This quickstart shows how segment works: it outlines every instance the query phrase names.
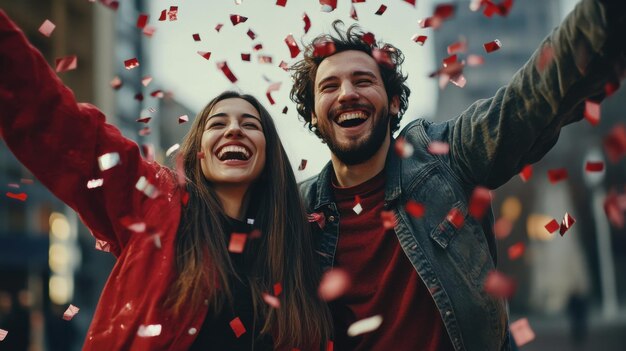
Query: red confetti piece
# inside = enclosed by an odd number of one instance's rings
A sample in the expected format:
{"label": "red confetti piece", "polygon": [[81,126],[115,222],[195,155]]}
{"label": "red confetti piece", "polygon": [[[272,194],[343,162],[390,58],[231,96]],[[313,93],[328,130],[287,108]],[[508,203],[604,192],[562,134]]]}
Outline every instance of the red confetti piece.
{"label": "red confetti piece", "polygon": [[262,293],[262,297],[265,303],[272,307],[277,309],[280,308],[280,301],[277,297],[270,295],[266,293]]}
{"label": "red confetti piece", "polygon": [[136,122],[142,123],[146,123],[146,124],[150,121],[152,117],[141,117],[136,120]]}
{"label": "red confetti piece", "polygon": [[[116,11],[119,7],[119,3],[118,1],[106,0],[100,0],[101,3],[114,11]],[[96,0],[91,0],[89,1],[93,2]]]}
{"label": "red confetti piece", "polygon": [[153,78],[150,76],[146,76],[142,78],[141,82],[144,87],[147,87],[152,80]]}
{"label": "red confetti piece", "polygon": [[376,61],[378,64],[389,69],[394,69],[395,65],[391,58],[388,51],[383,49],[373,48],[372,51],[372,56]]}
{"label": "red confetti piece", "polygon": [[287,0],[277,0],[276,3],[277,6],[280,6],[285,7],[287,2]]}
{"label": "red confetti piece", "polygon": [[137,28],[142,29],[145,27],[148,21],[149,16],[146,14],[143,13],[139,15],[137,19],[136,26]]}
{"label": "red confetti piece", "polygon": [[250,39],[254,40],[256,38],[256,34],[250,29],[247,31],[247,35],[251,38]]}
{"label": "red confetti piece", "polygon": [[253,229],[250,233],[249,238],[252,239],[256,239],[261,238],[262,234],[260,230],[258,229]]}
{"label": "red confetti piece", "polygon": [[394,145],[394,149],[396,153],[397,154],[402,158],[407,158],[413,155],[414,151],[414,148],[412,144],[406,141],[407,140],[403,137],[398,137],[395,142]]}
{"label": "red confetti piece", "polygon": [[211,52],[197,51],[198,54],[207,60],[211,57]]}
{"label": "red confetti piece", "polygon": [[447,52],[450,56],[451,55],[458,53],[465,53],[467,50],[467,43],[464,39],[449,45],[447,48]]}
{"label": "red confetti piece", "polygon": [[395,226],[397,222],[397,220],[393,211],[381,211],[381,218],[383,226],[385,230],[389,230],[395,228]]}
{"label": "red confetti piece", "polygon": [[429,143],[428,148],[428,152],[434,155],[444,155],[449,153],[449,144],[444,142],[438,141],[433,141]]}
{"label": "red confetti piece", "polygon": [[380,15],[384,14],[385,10],[386,12],[387,6],[383,4],[384,5],[380,5],[379,9],[375,12],[375,15]]}
{"label": "red confetti piece", "polygon": [[352,3],[363,3],[367,0],[352,0]]}
{"label": "red confetti piece", "polygon": [[25,193],[24,192],[20,193],[7,192],[6,195],[7,197],[21,201],[25,201],[27,199],[28,195]]}
{"label": "red confetti piece", "polygon": [[236,15],[232,14],[234,15],[230,15],[230,19],[233,26],[246,22],[248,18],[240,15]]}
{"label": "red confetti piece", "polygon": [[336,48],[334,42],[331,40],[317,40],[313,45],[313,56],[316,57],[326,57],[331,55],[336,52]]}
{"label": "red confetti piece", "polygon": [[488,188],[478,186],[474,190],[472,196],[470,200],[469,209],[469,214],[480,221],[484,216],[491,203],[491,194]]}
{"label": "red confetti piece", "polygon": [[95,249],[100,251],[107,252],[111,252],[111,247],[109,243],[105,241],[97,239],[96,240]]}
{"label": "red confetti piece", "polygon": [[141,233],[145,232],[147,227],[146,223],[136,218],[134,218],[130,216],[124,216],[126,217],[122,217],[119,221],[122,226],[131,231],[137,233]]}
{"label": "red confetti piece", "polygon": [[509,247],[507,251],[509,259],[511,260],[515,260],[519,258],[523,255],[525,251],[525,247],[524,243],[520,242]]}
{"label": "red confetti piece", "polygon": [[3,341],[6,337],[8,335],[8,331],[3,329],[0,329],[0,341]]}
{"label": "red confetti piece", "polygon": [[355,20],[358,21],[358,15],[354,6],[355,5],[351,5],[350,12],[350,17]]}
{"label": "red confetti piece", "polygon": [[355,204],[353,208],[353,210],[358,216],[362,211],[363,209],[361,204],[361,200],[359,195],[356,195],[355,198],[354,202]]}
{"label": "red confetti piece", "polygon": [[31,179],[24,178],[20,179],[20,181],[22,184],[32,184],[35,182]]}
{"label": "red confetti piece", "polygon": [[588,100],[585,101],[585,105],[584,118],[593,126],[595,126],[599,124],[600,120],[600,105],[599,103]]}
{"label": "red confetti piece", "polygon": [[245,61],[250,62],[251,58],[251,54],[249,53],[241,53],[241,57],[242,61]]}
{"label": "red confetti piece", "polygon": [[448,66],[453,64],[457,62],[457,56],[456,54],[445,58],[442,60],[443,64],[444,67],[448,67]]}
{"label": "red confetti piece", "polygon": [[556,169],[548,170],[548,176],[550,183],[554,184],[558,182],[568,178],[568,173],[566,169],[564,168],[559,168],[561,169]]}
{"label": "red confetti piece", "polygon": [[555,219],[553,219],[543,227],[551,234],[560,229],[561,226],[560,225]]}
{"label": "red confetti piece", "polygon": [[287,114],[288,110],[288,108],[289,107],[285,106],[282,111],[283,114]]}
{"label": "red confetti piece", "polygon": [[429,17],[418,21],[419,26],[422,28],[427,28],[431,27],[436,29],[440,27],[442,21],[438,18],[434,17]]}
{"label": "red confetti piece", "polygon": [[216,25],[215,30],[219,33],[221,29],[223,26],[224,25],[220,23]]}
{"label": "red confetti piece", "polygon": [[265,55],[259,55],[258,58],[259,63],[266,64],[271,64],[273,60],[271,56]]}
{"label": "red confetti piece", "polygon": [[292,35],[290,33],[284,40],[288,47],[289,47],[291,58],[295,58],[300,52],[301,51]]}
{"label": "red confetti piece", "polygon": [[325,301],[331,301],[341,296],[347,291],[350,286],[350,278],[348,274],[344,271],[338,268],[334,268],[324,273],[321,279],[320,285],[318,291],[320,298]]}
{"label": "red confetti piece", "polygon": [[425,208],[423,204],[417,203],[417,202],[413,200],[408,200],[405,206],[405,211],[410,215],[416,218],[420,218],[423,217],[425,212]]}
{"label": "red confetti piece", "polygon": [[158,19],[158,21],[165,21],[167,17],[167,10],[162,10],[160,15]]}
{"label": "red confetti piece", "polygon": [[189,119],[188,115],[182,115],[178,117],[178,123],[180,124],[185,123],[189,121]]}
{"label": "red confetti piece", "polygon": [[[617,193],[611,192],[605,199],[603,207],[608,219],[611,224],[617,228],[623,228],[626,222],[626,219],[624,215],[623,210],[620,205],[619,199]],[[626,198],[626,195],[622,195],[620,196]]]}
{"label": "red confetti piece", "polygon": [[331,12],[335,10],[337,5],[337,0],[319,0],[320,5],[322,5],[321,11],[326,12]]}
{"label": "red confetti piece", "polygon": [[309,16],[305,13],[304,12],[302,18],[304,22],[304,33],[307,34],[311,26],[311,22]]}
{"label": "red confetti piece", "polygon": [[71,304],[70,304],[66,310],[63,315],[63,319],[69,321],[79,312],[79,308]]}
{"label": "red confetti piece", "polygon": [[298,168],[298,171],[301,171],[305,169],[307,164],[307,160],[306,159],[302,159]]}
{"label": "red confetti piece", "polygon": [[152,26],[146,26],[142,31],[143,34],[148,37],[152,37],[153,35],[156,30],[156,28]]}
{"label": "red confetti piece", "polygon": [[271,105],[274,105],[275,103],[271,95],[272,92],[279,90],[281,86],[281,82],[275,82],[271,84],[270,84],[267,89],[266,91],[266,95]]}
{"label": "red confetti piece", "polygon": [[508,219],[504,217],[500,217],[494,224],[493,231],[494,229],[494,234],[496,238],[500,240],[504,239],[509,236],[513,228],[514,223]]}
{"label": "red confetti piece", "polygon": [[484,64],[484,59],[482,56],[473,54],[471,54],[467,56],[466,61],[467,65],[471,67],[478,66]]}
{"label": "red confetti piece", "polygon": [[254,51],[259,51],[263,49],[263,45],[261,44],[256,44],[253,48]]}
{"label": "red confetti piece", "polygon": [[500,49],[502,45],[500,41],[497,38],[496,40],[483,44],[484,48],[487,53],[490,53],[496,51]]}
{"label": "red confetti piece", "polygon": [[282,284],[280,283],[275,283],[273,286],[274,297],[275,296],[279,296],[282,292],[283,291]]}
{"label": "red confetti piece", "polygon": [[604,89],[606,97],[608,97],[614,94],[619,88],[619,83],[613,82],[607,82],[605,85]]}
{"label": "red confetti piece", "polygon": [[230,237],[230,243],[229,241],[228,251],[230,252],[237,253],[241,253],[244,251],[246,240],[247,242],[247,234],[243,233],[232,233]]}
{"label": "red confetti piece", "polygon": [[442,20],[445,20],[453,16],[457,7],[453,4],[441,4],[436,6],[433,17],[434,17],[438,18]]}
{"label": "red confetti piece", "polygon": [[235,334],[236,337],[238,338],[246,332],[246,330],[244,326],[239,317],[236,317],[236,318],[229,322],[231,328]]}
{"label": "red confetti piece", "polygon": [[406,2],[414,6],[416,5],[416,0],[403,0]]}
{"label": "red confetti piece", "polygon": [[536,63],[536,67],[538,72],[543,72],[548,65],[553,61],[554,55],[554,51],[551,45],[546,45],[542,48]]}
{"label": "red confetti piece", "polygon": [[139,61],[136,59],[138,58],[132,58],[124,61],[124,65],[127,70],[130,70],[135,68],[139,66]]}
{"label": "red confetti piece", "polygon": [[117,76],[111,80],[110,84],[113,89],[116,90],[120,89],[122,85],[122,83],[121,79]]}
{"label": "red confetti piece", "polygon": [[525,182],[528,182],[532,176],[533,172],[533,168],[532,165],[526,165],[519,174],[520,178]]}
{"label": "red confetti piece", "polygon": [[281,61],[279,65],[279,67],[285,71],[288,71],[289,69],[288,65],[285,61]]}
{"label": "red confetti piece", "polygon": [[449,212],[446,217],[446,220],[451,223],[454,227],[458,229],[462,227],[464,223],[465,219],[465,215],[464,214],[460,209],[456,208],[452,208]]}
{"label": "red confetti piece", "polygon": [[197,42],[200,41],[201,41],[201,39],[199,33],[196,33],[192,35],[193,40]]}
{"label": "red confetti piece", "polygon": [[221,62],[217,63],[217,66],[232,83],[235,83],[237,80],[236,76],[233,73],[228,66],[227,62],[223,61],[225,62]]}
{"label": "red confetti piece", "polygon": [[162,325],[158,324],[152,324],[150,325],[140,325],[137,331],[137,335],[140,337],[145,337],[143,338],[159,336],[161,333],[162,329]]}
{"label": "red confetti piece", "polygon": [[326,351],[333,351],[334,349],[334,345],[333,341],[328,341]]}
{"label": "red confetti piece", "polygon": [[513,296],[516,289],[516,285],[515,281],[511,278],[500,272],[496,270],[493,270],[488,273],[483,286],[485,292],[490,295],[495,297],[502,298],[509,298]]}
{"label": "red confetti piece", "polygon": [[176,21],[177,19],[178,10],[178,6],[170,6],[170,7],[167,13],[169,22],[170,21]]}
{"label": "red confetti piece", "polygon": [[312,213],[308,215],[308,219],[307,217],[309,223],[316,222],[321,229],[323,229],[325,226],[326,221],[325,220],[325,216],[323,212],[318,212],[320,213]]}
{"label": "red confetti piece", "polygon": [[50,37],[55,28],[56,27],[54,23],[47,19],[40,25],[40,26],[38,30],[41,34],[47,37]]}
{"label": "red confetti piece", "polygon": [[603,139],[603,146],[609,160],[613,163],[617,163],[622,157],[626,156],[626,125],[620,124],[612,128],[608,135]]}
{"label": "red confetti piece", "polygon": [[530,326],[527,318],[522,318],[511,323],[509,327],[512,336],[517,346],[521,347],[534,340],[535,338],[535,334],[533,330],[532,330]]}
{"label": "red confetti piece", "polygon": [[12,188],[19,189],[20,187],[20,185],[16,183],[9,183],[8,186]]}
{"label": "red confetti piece", "polygon": [[559,231],[560,235],[562,236],[575,224],[576,220],[570,215],[566,212],[560,226]]}
{"label": "red confetti piece", "polygon": [[600,161],[595,162],[593,161],[587,161],[585,165],[585,170],[588,172],[602,172],[604,169],[604,162]]}
{"label": "red confetti piece", "polygon": [[427,40],[427,36],[423,35],[421,35],[415,34],[412,38],[411,40],[417,43],[422,46],[423,46],[426,40]]}
{"label": "red confetti piece", "polygon": [[361,37],[361,40],[367,44],[371,46],[375,44],[376,39],[374,34],[370,32],[366,32],[368,33],[364,33]]}
{"label": "red confetti piece", "polygon": [[135,93],[134,99],[139,101],[143,101],[144,97],[142,93],[137,93],[136,95]]}
{"label": "red confetti piece", "polygon": [[77,68],[77,56],[75,55],[71,55],[73,56],[69,56],[56,59],[55,71],[58,73],[65,72],[71,70],[73,70]]}

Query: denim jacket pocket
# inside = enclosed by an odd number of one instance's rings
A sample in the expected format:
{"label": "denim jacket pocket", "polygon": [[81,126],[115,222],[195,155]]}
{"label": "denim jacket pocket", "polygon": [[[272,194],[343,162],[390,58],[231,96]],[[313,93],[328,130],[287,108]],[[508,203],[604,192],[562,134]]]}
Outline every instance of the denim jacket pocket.
{"label": "denim jacket pocket", "polygon": [[[460,225],[458,229],[447,216],[443,221],[432,230],[430,234],[431,239],[435,241],[442,249],[447,249],[450,243],[462,228]],[[451,210],[456,209],[462,214],[464,223],[467,213],[466,206],[462,201],[457,201],[453,206]]]}

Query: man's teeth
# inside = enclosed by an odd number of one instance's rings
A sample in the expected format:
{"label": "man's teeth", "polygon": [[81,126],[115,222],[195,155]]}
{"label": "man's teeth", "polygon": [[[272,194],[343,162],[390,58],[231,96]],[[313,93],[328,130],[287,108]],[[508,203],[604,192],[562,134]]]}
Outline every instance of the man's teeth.
{"label": "man's teeth", "polygon": [[362,112],[347,112],[349,113],[344,113],[340,115],[337,121],[337,123],[341,123],[348,120],[357,119],[365,119],[368,117]]}
{"label": "man's teeth", "polygon": [[247,160],[250,156],[250,155],[247,149],[240,146],[230,145],[222,148],[219,153],[218,156],[219,159],[223,159],[224,155],[229,152],[240,153],[244,155]]}

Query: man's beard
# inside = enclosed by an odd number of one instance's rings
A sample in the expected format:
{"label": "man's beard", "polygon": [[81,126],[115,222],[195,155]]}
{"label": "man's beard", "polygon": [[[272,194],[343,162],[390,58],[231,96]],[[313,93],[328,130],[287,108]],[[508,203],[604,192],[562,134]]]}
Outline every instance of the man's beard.
{"label": "man's beard", "polygon": [[386,138],[388,131],[388,127],[390,118],[388,114],[388,109],[386,108],[381,111],[380,116],[372,127],[371,134],[364,140],[349,144],[345,146],[341,146],[332,139],[321,130],[320,131],[331,152],[343,163],[347,165],[355,165],[360,164],[370,159],[379,150]]}

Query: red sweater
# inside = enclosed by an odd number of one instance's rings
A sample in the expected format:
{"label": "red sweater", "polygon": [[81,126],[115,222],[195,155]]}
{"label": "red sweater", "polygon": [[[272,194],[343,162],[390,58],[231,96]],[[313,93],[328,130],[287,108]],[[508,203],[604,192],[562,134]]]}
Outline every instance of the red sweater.
{"label": "red sweater", "polygon": [[[334,266],[346,270],[352,280],[352,286],[346,294],[331,304],[335,327],[335,346],[337,350],[361,350],[365,351],[390,350],[453,350],[453,349],[439,313],[429,292],[401,248],[393,229],[385,230],[380,216],[383,210],[385,177],[382,171],[379,175],[360,185],[348,188],[335,187],[335,196],[340,214],[340,234]],[[347,328],[356,321],[381,314],[383,320],[382,325],[375,331],[354,337],[346,336]],[[353,209],[358,194],[363,211],[357,215]]]}
{"label": "red sweater", "polygon": [[[47,187],[59,198],[76,211],[102,245],[118,258],[102,293],[84,344],[84,350],[187,350],[192,343],[203,323],[207,310],[205,306],[196,309],[186,306],[187,311],[175,320],[163,308],[164,301],[175,276],[174,259],[174,240],[180,220],[182,190],[177,187],[176,179],[169,170],[155,163],[149,163],[143,160],[135,143],[123,137],[117,129],[105,122],[105,116],[93,105],[76,103],[73,93],[64,86],[38,51],[29,45],[24,35],[0,9],[0,135],[19,160]],[[120,163],[110,169],[101,171],[98,165],[98,156],[112,152],[119,153]],[[142,176],[158,190],[160,194],[155,198],[148,197],[145,192],[136,189],[136,185]],[[137,334],[141,326],[154,325],[147,330],[160,331],[156,337],[142,337]],[[88,180],[103,178],[103,186],[91,189],[87,188]],[[134,222],[145,222],[146,230],[132,231],[128,226]],[[155,245],[155,236],[160,237],[160,248]]]}

